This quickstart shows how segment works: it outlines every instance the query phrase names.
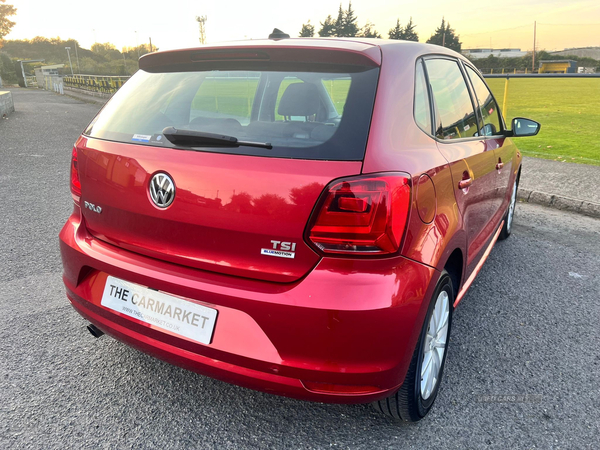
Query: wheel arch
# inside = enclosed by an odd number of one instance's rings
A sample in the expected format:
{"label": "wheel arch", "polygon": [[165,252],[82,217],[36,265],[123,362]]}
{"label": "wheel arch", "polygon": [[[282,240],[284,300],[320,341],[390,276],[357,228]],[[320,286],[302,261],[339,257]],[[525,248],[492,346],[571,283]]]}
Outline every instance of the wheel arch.
{"label": "wheel arch", "polygon": [[447,271],[452,281],[452,285],[453,289],[454,299],[456,299],[460,290],[462,284],[464,268],[464,259],[462,250],[459,248],[455,248],[450,255],[444,264],[443,269]]}

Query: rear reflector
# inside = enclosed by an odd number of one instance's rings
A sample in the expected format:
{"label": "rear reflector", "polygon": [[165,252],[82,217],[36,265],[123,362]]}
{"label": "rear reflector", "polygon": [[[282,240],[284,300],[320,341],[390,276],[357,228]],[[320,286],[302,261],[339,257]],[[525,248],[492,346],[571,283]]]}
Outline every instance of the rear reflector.
{"label": "rear reflector", "polygon": [[307,229],[309,243],[325,254],[379,255],[396,253],[399,249],[406,225],[410,202],[411,193],[408,176],[404,174],[387,174],[354,177],[337,180],[329,184],[318,202]]}
{"label": "rear reflector", "polygon": [[71,182],[70,184],[72,195],[77,204],[79,202],[81,195],[81,185],[78,170],[77,152],[77,148],[73,147],[72,153],[71,168]]}
{"label": "rear reflector", "polygon": [[357,395],[381,392],[381,388],[373,386],[349,385],[341,385],[337,384],[316,382],[302,381],[302,383],[307,390],[319,393],[345,395]]}

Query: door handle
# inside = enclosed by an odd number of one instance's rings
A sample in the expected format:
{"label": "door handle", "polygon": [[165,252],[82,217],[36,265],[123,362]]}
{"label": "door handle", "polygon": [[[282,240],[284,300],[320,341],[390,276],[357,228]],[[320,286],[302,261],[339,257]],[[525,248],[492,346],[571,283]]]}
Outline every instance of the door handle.
{"label": "door handle", "polygon": [[458,184],[459,189],[465,189],[471,186],[473,182],[472,178],[466,178],[468,179],[461,180]]}
{"label": "door handle", "polygon": [[505,163],[499,162],[496,165],[496,169],[499,170],[501,170],[503,168],[504,164]]}

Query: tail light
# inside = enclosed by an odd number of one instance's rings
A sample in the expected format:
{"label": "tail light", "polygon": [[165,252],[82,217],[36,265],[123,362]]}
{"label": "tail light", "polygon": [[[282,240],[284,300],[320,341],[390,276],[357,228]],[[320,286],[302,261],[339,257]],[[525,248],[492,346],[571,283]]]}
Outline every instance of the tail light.
{"label": "tail light", "polygon": [[317,204],[307,228],[307,237],[310,243],[319,250],[327,254],[376,255],[392,254],[397,252],[400,246],[406,225],[409,209],[411,193],[408,177],[400,174],[382,174],[341,179],[330,183]]}
{"label": "tail light", "polygon": [[71,192],[74,200],[78,205],[80,200],[81,194],[81,185],[79,177],[78,167],[77,152],[77,148],[73,147],[72,153],[71,166],[71,174],[70,176],[71,182],[70,181]]}

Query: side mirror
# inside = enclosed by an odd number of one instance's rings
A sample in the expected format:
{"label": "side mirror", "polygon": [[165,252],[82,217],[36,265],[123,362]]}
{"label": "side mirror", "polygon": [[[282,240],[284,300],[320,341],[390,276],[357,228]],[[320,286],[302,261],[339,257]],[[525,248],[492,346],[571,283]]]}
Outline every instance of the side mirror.
{"label": "side mirror", "polygon": [[524,118],[514,118],[512,122],[512,135],[515,137],[522,137],[533,136],[537,135],[541,127],[541,124],[532,120]]}
{"label": "side mirror", "polygon": [[486,124],[480,131],[479,135],[482,136],[494,136],[496,133],[496,129],[494,125],[492,124]]}

